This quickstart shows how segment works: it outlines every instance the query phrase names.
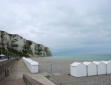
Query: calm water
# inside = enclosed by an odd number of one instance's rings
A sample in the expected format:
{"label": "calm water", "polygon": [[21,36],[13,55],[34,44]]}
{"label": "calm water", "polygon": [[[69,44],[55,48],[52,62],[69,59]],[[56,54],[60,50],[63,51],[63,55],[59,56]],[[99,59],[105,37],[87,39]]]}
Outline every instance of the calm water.
{"label": "calm water", "polygon": [[56,59],[60,59],[73,60],[111,60],[111,53],[110,55],[108,54],[106,55],[83,55],[69,56],[54,56],[52,57]]}

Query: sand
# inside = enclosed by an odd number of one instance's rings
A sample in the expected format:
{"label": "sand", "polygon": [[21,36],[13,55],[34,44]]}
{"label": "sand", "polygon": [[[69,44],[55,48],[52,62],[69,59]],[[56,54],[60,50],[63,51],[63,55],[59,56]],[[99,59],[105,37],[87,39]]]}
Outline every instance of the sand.
{"label": "sand", "polygon": [[[70,64],[74,62],[78,62],[76,61],[78,60],[74,61],[76,60],[65,60],[61,59],[45,58],[31,58],[34,60],[38,61],[40,64],[39,69],[40,73],[45,72],[47,72],[52,73],[52,77],[51,75],[50,80],[58,85],[111,85],[111,74],[105,75],[96,76],[84,77],[79,78],[70,76],[69,73],[70,75]],[[84,62],[82,61],[78,61],[79,62]]]}
{"label": "sand", "polygon": [[[70,64],[74,63],[72,62],[77,62],[77,61],[77,59],[76,61],[74,60],[66,60],[60,59],[46,58],[31,58],[34,60],[39,62],[40,66],[39,67],[39,71],[42,72],[47,72],[56,73],[65,74],[69,74],[70,72]],[[79,61],[78,62],[81,62],[83,61]]]}

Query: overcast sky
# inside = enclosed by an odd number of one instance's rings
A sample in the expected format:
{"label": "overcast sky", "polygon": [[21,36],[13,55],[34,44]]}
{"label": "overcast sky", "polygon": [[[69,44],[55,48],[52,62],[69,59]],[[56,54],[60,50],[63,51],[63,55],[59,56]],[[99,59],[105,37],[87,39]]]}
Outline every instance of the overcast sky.
{"label": "overcast sky", "polygon": [[111,0],[0,0],[0,30],[3,30],[8,32],[9,33],[16,33],[22,36],[27,39],[32,40],[35,42],[43,44],[49,47],[52,51],[54,55],[69,55],[80,54],[84,53],[85,54],[89,53],[93,54],[98,53],[110,53],[111,51]]}

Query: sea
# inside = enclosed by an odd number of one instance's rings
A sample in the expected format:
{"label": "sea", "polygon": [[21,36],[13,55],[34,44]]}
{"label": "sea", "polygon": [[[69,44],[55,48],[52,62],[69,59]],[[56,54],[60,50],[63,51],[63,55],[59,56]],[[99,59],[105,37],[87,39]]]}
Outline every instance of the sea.
{"label": "sea", "polygon": [[54,56],[51,58],[55,59],[59,59],[72,60],[94,60],[92,61],[96,60],[94,61],[100,61],[111,60],[111,54],[89,54],[87,55],[81,55],[67,56]]}

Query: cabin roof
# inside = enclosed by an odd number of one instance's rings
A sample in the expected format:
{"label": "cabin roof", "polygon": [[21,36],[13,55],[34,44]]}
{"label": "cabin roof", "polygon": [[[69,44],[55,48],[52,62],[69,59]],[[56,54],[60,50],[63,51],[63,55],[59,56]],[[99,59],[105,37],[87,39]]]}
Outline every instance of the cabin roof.
{"label": "cabin roof", "polygon": [[75,62],[70,65],[72,66],[77,66],[81,64],[82,63],[76,62]]}

